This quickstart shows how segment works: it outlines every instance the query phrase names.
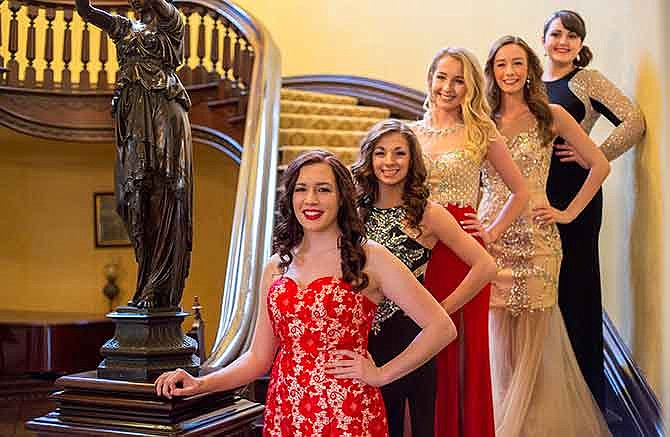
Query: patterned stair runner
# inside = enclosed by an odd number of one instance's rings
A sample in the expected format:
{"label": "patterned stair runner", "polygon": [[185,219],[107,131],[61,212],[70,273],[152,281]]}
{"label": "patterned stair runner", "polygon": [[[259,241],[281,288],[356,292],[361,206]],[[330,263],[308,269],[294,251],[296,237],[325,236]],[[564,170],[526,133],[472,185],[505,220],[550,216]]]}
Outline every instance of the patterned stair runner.
{"label": "patterned stair runner", "polygon": [[315,149],[326,149],[337,155],[346,165],[350,165],[357,159],[360,142],[370,127],[377,122],[390,116],[390,111],[384,108],[365,106],[360,106],[355,97],[326,94],[290,89],[281,89],[280,132],[280,168],[285,166],[292,160],[304,152]]}

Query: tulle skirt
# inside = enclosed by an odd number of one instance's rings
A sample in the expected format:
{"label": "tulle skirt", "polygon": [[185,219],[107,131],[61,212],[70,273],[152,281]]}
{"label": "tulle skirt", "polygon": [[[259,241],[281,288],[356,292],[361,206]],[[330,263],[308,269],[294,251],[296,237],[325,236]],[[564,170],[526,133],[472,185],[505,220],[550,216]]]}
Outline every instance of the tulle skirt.
{"label": "tulle skirt", "polygon": [[496,437],[588,437],[611,436],[604,419],[581,373],[571,346],[559,308],[555,306],[542,311],[524,312],[515,317],[504,308],[491,308],[489,313],[491,368]]}

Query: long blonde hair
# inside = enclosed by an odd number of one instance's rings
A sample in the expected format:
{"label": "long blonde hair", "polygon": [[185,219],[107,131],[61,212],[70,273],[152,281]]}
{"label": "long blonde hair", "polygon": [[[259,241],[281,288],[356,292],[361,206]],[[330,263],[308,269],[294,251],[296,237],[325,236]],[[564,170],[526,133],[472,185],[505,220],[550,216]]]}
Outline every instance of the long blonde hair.
{"label": "long blonde hair", "polygon": [[428,91],[424,107],[427,111],[424,117],[429,119],[431,110],[432,82],[438,64],[444,57],[449,56],[460,61],[463,67],[463,73],[466,86],[466,94],[461,107],[461,112],[465,128],[465,148],[476,153],[480,157],[486,153],[489,142],[499,136],[497,129],[490,116],[491,112],[486,97],[482,70],[476,56],[466,49],[458,47],[447,47],[437,53],[430,64],[427,77]]}

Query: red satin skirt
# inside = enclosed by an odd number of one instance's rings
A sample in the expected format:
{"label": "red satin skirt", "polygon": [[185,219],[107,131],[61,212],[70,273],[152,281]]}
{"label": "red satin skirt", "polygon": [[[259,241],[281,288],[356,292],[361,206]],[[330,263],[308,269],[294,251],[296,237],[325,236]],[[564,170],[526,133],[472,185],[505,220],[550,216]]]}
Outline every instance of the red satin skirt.
{"label": "red satin skirt", "polygon": [[[458,311],[451,315],[458,332],[458,338],[437,355],[437,384],[435,414],[435,437],[495,437],[489,355],[488,314],[489,308],[490,286],[486,285],[474,298]],[[469,266],[439,241],[432,251],[425,276],[425,286],[439,302],[443,300],[454,291],[469,271]],[[460,207],[450,204],[446,208],[459,221],[466,219],[465,213],[476,213],[472,207]]]}

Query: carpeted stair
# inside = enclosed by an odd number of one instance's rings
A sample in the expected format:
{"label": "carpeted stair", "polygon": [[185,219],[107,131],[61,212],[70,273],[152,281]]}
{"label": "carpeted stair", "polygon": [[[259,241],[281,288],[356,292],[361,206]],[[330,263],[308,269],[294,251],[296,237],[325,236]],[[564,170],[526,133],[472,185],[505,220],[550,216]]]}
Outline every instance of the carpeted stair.
{"label": "carpeted stair", "polygon": [[377,122],[390,116],[390,110],[383,108],[358,105],[357,99],[353,97],[318,93],[284,88],[281,92],[281,103],[279,140],[280,146],[280,166],[283,167],[302,153],[315,149],[326,149],[336,154],[346,165],[350,165],[357,159],[360,142],[370,127]]}

